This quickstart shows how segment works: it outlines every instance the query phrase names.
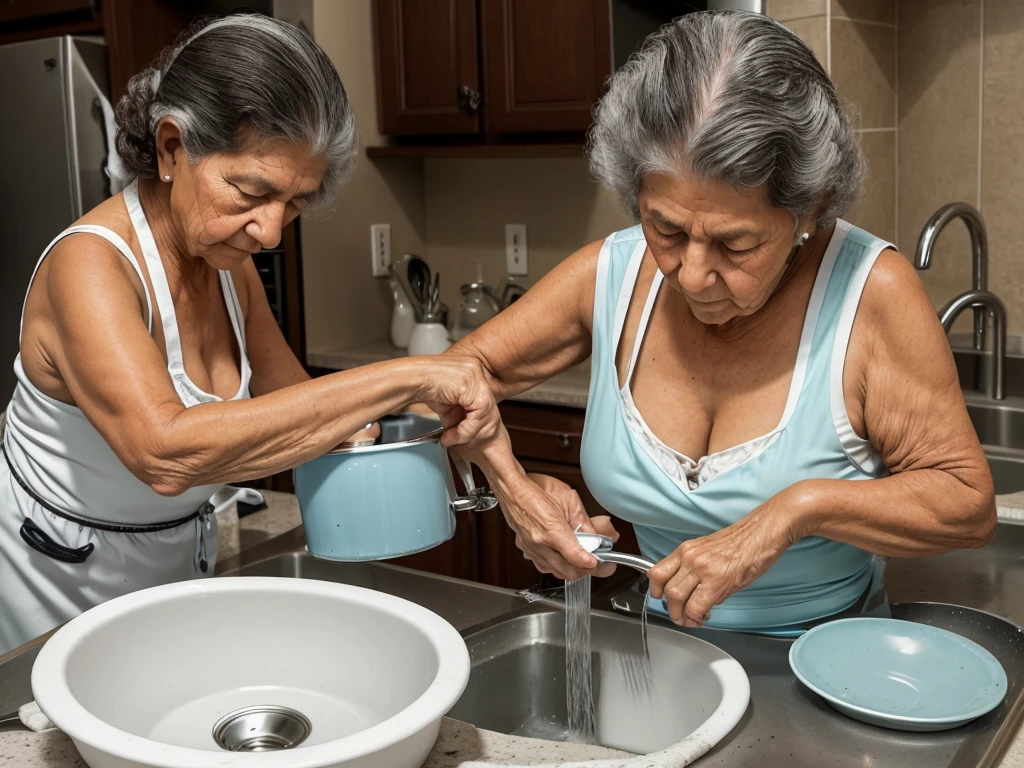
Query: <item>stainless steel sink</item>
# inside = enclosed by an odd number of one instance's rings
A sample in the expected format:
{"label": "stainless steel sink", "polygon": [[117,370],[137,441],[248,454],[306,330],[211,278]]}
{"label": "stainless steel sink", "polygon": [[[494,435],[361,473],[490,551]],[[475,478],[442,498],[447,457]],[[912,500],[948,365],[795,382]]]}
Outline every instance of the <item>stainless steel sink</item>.
{"label": "stainless steel sink", "polygon": [[[982,444],[989,462],[997,495],[1024,491],[1024,401],[1016,402],[996,403],[992,401],[970,398],[967,403],[969,416]],[[1015,402],[1021,398],[1012,398]]]}
{"label": "stainless steel sink", "polygon": [[[641,754],[668,748],[695,731],[722,705],[728,686],[743,690],[746,681],[724,680],[715,674],[715,666],[729,661],[718,648],[684,633],[661,627],[649,627],[650,660],[644,661],[641,623],[618,616],[596,613],[591,618],[592,675],[597,741],[603,745]],[[565,612],[543,607],[465,637],[474,666],[467,689],[449,715],[492,731],[535,738],[562,740],[569,738],[567,723]],[[741,717],[747,704],[745,697],[731,707],[733,718]],[[729,716],[720,710],[718,717]]]}

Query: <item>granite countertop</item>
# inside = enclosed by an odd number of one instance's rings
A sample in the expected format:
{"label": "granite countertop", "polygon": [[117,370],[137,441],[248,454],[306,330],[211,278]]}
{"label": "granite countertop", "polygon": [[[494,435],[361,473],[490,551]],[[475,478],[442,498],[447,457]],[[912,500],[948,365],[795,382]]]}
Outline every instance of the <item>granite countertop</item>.
{"label": "granite countertop", "polygon": [[[590,379],[590,365],[589,360],[563,372],[532,388],[508,399],[518,401],[577,408],[586,408]],[[329,348],[307,352],[307,362],[310,366],[333,370],[342,370],[406,356],[406,351],[395,347],[385,338],[357,344]]]}
{"label": "granite countertop", "polygon": [[[604,768],[627,764],[632,755],[603,747],[547,741],[512,736],[484,730],[456,720],[443,718],[438,740],[423,768],[473,768],[487,766],[520,766],[600,760]],[[221,540],[217,571],[222,573],[279,553],[282,541],[291,542],[300,540],[301,521],[296,498],[290,494],[264,491],[268,509],[239,519],[230,509],[220,518]],[[0,732],[0,768],[87,768],[68,737],[57,729],[38,733],[19,731]],[[1024,521],[1024,493],[997,497],[1000,516]],[[1018,734],[1002,761],[1001,768],[1024,768],[1024,737]],[[0,663],[20,653],[20,649],[0,659]]]}

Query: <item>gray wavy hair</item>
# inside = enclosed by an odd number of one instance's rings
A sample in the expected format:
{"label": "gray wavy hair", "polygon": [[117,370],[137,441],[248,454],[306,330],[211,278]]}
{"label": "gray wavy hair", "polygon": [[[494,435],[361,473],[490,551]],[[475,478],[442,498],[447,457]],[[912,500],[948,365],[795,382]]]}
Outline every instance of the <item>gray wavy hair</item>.
{"label": "gray wavy hair", "polygon": [[350,173],[356,160],[357,138],[354,118],[345,90],[330,59],[305,32],[288,23],[257,14],[240,14],[214,20],[199,21],[159,55],[154,65],[132,77],[116,108],[116,146],[126,166],[138,176],[148,178],[157,174],[156,127],[163,118],[172,118],[181,129],[183,146],[190,161],[195,162],[214,153],[241,151],[256,142],[282,138],[327,158],[329,164],[314,204],[330,200]]}
{"label": "gray wavy hair", "polygon": [[661,28],[610,78],[609,88],[597,106],[587,148],[591,172],[623,201],[639,220],[638,194],[645,175],[652,172],[685,173],[742,187],[765,185],[771,205],[791,211],[799,221],[816,210],[818,227],[830,227],[857,199],[865,174],[865,162],[831,80],[808,47],[792,32],[763,15],[732,11],[687,14]]}

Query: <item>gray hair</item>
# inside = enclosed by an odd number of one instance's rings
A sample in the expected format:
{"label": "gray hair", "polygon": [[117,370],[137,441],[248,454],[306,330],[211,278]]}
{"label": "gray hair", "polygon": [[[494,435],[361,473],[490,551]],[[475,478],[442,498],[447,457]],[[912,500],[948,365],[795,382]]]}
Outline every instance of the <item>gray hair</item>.
{"label": "gray hair", "polygon": [[591,171],[639,218],[638,194],[645,175],[653,172],[692,173],[701,178],[725,182],[739,188],[766,185],[769,203],[792,212],[798,221],[817,210],[817,226],[830,227],[856,200],[865,175],[864,160],[833,84],[809,48],[790,30],[762,15],[734,11],[690,13],[666,25],[651,36],[610,79],[608,91],[599,102],[587,144]]}
{"label": "gray hair", "polygon": [[331,198],[352,170],[356,159],[357,139],[354,117],[344,88],[330,59],[304,31],[283,21],[256,14],[241,14],[197,23],[160,54],[153,66],[134,76],[116,107],[117,149],[129,170],[146,179],[157,174],[156,127],[163,118],[172,118],[181,129],[183,147],[191,163],[215,153],[240,151],[256,142],[281,138],[307,148],[315,155],[325,157],[329,163],[315,203]]}

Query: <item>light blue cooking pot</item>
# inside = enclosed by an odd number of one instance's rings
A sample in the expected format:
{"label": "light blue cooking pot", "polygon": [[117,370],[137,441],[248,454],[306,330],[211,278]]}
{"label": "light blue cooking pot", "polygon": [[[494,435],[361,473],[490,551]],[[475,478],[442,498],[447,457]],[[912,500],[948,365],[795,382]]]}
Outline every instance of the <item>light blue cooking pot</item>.
{"label": "light blue cooking pot", "polygon": [[309,553],[318,558],[346,562],[388,559],[428,550],[450,539],[455,533],[455,511],[486,510],[498,504],[487,488],[475,488],[469,463],[454,459],[468,491],[466,496],[457,496],[446,450],[440,444],[441,429],[438,421],[409,414],[381,419],[381,438],[376,443],[347,445],[295,468],[295,485]]}

